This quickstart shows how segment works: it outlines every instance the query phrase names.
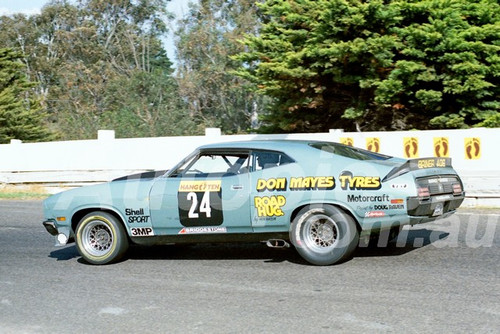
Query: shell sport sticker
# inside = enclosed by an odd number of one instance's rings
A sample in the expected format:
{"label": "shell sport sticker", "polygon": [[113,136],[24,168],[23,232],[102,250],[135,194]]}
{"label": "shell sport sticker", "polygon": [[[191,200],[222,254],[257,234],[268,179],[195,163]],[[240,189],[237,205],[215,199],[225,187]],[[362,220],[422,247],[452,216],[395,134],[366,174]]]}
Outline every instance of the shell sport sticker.
{"label": "shell sport sticker", "polygon": [[473,138],[465,138],[464,144],[465,152],[465,159],[468,160],[477,160],[481,158],[481,143],[480,138],[476,137],[471,137]]}
{"label": "shell sport sticker", "polygon": [[341,137],[339,141],[341,142],[339,143],[349,146],[354,146],[354,139],[351,137]]}
{"label": "shell sport sticker", "polygon": [[405,137],[403,140],[404,153],[404,157],[409,158],[418,158],[419,154],[419,147],[418,138],[414,137]]}
{"label": "shell sport sticker", "polygon": [[369,137],[371,138],[366,138],[366,149],[373,152],[378,153],[380,152],[380,138],[376,137]]}
{"label": "shell sport sticker", "polygon": [[449,157],[449,142],[448,137],[435,137],[434,139],[433,137],[434,152],[434,156],[437,157]]}
{"label": "shell sport sticker", "polygon": [[181,224],[186,227],[207,226],[213,226],[222,225],[223,220],[221,185],[221,180],[212,180],[208,181],[181,181],[179,185],[178,194],[178,202],[179,216]]}

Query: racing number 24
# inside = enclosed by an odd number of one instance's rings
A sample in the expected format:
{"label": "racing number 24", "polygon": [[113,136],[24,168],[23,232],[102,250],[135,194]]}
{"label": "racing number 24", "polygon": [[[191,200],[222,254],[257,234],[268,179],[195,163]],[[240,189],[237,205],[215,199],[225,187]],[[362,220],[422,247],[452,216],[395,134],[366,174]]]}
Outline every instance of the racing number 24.
{"label": "racing number 24", "polygon": [[[203,213],[205,214],[207,218],[211,218],[210,194],[210,192],[209,191],[205,191],[202,198],[201,202],[198,208],[198,198],[195,192],[189,192],[187,195],[187,200],[192,202],[188,213],[188,218],[194,219],[199,218],[199,213]],[[197,213],[195,209],[198,209]]]}

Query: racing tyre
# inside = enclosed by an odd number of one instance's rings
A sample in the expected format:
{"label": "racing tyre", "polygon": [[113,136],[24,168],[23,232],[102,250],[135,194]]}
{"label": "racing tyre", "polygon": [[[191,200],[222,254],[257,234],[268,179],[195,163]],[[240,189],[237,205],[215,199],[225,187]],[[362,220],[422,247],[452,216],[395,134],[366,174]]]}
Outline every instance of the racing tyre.
{"label": "racing tyre", "polygon": [[359,240],[359,235],[356,224],[353,218],[338,208],[330,205],[309,205],[301,210],[293,222],[290,239],[300,255],[307,261],[312,264],[319,265],[330,265],[346,259],[350,256],[356,247]]}
{"label": "racing tyre", "polygon": [[78,224],[76,230],[76,242],[77,250],[84,260],[91,264],[108,264],[120,260],[125,253],[128,247],[128,239],[122,224],[112,215],[105,212],[97,211],[84,216]]}

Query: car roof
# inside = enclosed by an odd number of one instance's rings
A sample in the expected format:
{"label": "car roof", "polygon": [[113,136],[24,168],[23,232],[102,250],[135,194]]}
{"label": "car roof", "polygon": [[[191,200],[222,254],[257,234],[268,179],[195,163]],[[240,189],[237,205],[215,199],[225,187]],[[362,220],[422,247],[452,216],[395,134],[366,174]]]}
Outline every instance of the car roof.
{"label": "car roof", "polygon": [[289,140],[284,139],[280,140],[257,140],[239,141],[223,142],[205,145],[198,148],[202,150],[211,149],[255,149],[274,150],[281,151],[292,148],[310,148],[309,144],[313,143],[320,142],[311,140],[310,141],[300,140]]}

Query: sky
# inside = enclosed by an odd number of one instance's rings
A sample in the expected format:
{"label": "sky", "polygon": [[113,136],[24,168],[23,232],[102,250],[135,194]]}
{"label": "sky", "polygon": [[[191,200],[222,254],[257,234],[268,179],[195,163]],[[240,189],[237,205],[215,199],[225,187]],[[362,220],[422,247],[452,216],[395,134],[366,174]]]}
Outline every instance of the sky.
{"label": "sky", "polygon": [[[38,14],[40,13],[41,9],[50,0],[0,0],[0,15],[10,15],[16,13],[23,13],[27,15]],[[167,6],[167,10],[175,14],[178,19],[188,12],[188,3],[193,1],[183,0],[171,0]],[[175,49],[172,30],[163,42],[167,51],[167,54],[175,66]]]}

